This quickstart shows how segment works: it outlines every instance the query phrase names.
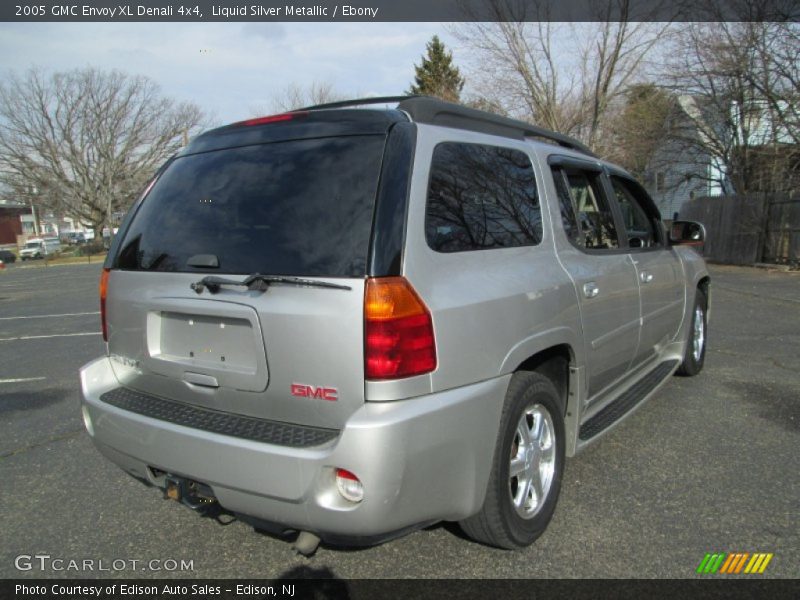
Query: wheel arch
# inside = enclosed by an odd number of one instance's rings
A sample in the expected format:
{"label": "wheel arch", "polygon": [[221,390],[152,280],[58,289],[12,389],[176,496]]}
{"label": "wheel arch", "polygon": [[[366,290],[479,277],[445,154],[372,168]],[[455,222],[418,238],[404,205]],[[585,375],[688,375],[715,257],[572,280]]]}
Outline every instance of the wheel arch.
{"label": "wheel arch", "polygon": [[703,292],[706,300],[706,312],[708,317],[708,310],[710,306],[710,276],[706,274],[705,276],[701,277],[697,284],[696,288]]}
{"label": "wheel arch", "polygon": [[[520,352],[519,345],[509,356],[515,356],[513,361],[506,360],[507,372],[532,371],[540,372],[552,380],[558,391],[561,403],[565,428],[567,457],[574,455],[577,448],[577,435],[579,424],[584,372],[577,338],[569,340],[564,336],[559,339],[551,339],[549,344],[533,344],[525,346],[530,352]],[[571,331],[564,328],[561,332]]]}
{"label": "wheel arch", "polygon": [[553,383],[558,391],[564,415],[567,409],[570,387],[569,372],[570,365],[574,365],[575,360],[572,348],[569,344],[563,343],[539,351],[525,359],[513,371],[536,371],[548,377]]}

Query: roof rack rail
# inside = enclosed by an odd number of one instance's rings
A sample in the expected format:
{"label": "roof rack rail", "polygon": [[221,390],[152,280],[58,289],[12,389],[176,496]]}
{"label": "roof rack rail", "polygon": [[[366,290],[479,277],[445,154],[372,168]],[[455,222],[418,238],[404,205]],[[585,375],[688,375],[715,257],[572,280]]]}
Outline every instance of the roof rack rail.
{"label": "roof rack rail", "polygon": [[597,157],[588,147],[574,138],[517,120],[427,96],[417,95],[404,95],[355,99],[315,105],[298,109],[292,112],[319,110],[378,104],[398,103],[397,108],[405,112],[416,122],[450,127],[523,140],[527,137],[541,138],[592,157]]}
{"label": "roof rack rail", "polygon": [[400,102],[397,108],[406,112],[417,122],[452,127],[518,139],[529,137],[536,137],[552,141],[563,147],[577,151],[592,157],[597,157],[589,148],[574,138],[514,119],[425,96],[415,96]]}
{"label": "roof rack rail", "polygon": [[395,103],[422,96],[408,95],[402,96],[395,96],[373,97],[340,101],[314,105],[296,109],[290,112],[298,112],[329,109],[366,105]]}

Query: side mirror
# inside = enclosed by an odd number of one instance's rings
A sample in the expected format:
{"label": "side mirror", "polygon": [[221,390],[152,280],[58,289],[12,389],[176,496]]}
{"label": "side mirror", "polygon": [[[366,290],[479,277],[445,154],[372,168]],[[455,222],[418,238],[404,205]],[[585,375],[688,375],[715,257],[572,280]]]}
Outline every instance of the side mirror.
{"label": "side mirror", "polygon": [[673,221],[670,227],[670,233],[669,237],[671,245],[680,245],[703,246],[706,236],[705,228],[702,223],[691,221]]}

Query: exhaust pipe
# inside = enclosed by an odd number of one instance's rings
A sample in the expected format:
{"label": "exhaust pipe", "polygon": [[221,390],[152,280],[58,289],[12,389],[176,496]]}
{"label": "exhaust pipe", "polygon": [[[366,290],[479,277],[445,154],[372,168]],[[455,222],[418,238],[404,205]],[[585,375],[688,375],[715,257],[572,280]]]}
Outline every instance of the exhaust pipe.
{"label": "exhaust pipe", "polygon": [[313,555],[318,548],[321,541],[319,537],[314,534],[307,531],[303,531],[299,533],[297,538],[293,544],[293,547],[296,552],[304,556],[309,557]]}

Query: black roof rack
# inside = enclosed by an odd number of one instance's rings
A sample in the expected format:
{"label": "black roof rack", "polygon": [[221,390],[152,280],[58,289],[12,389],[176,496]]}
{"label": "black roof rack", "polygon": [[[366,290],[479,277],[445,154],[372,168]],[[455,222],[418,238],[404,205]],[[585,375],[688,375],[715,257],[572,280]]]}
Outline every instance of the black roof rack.
{"label": "black roof rack", "polygon": [[597,157],[589,148],[574,138],[517,120],[427,96],[415,96],[394,96],[366,98],[334,102],[306,107],[297,111],[308,111],[378,104],[398,103],[397,108],[405,112],[416,122],[450,127],[518,139],[529,137],[541,138],[592,157]]}
{"label": "black roof rack", "polygon": [[374,97],[346,100],[314,105],[293,110],[292,112],[298,112],[329,109],[376,104],[383,104],[396,103],[413,98],[421,97],[422,96],[404,95],[402,96],[396,96]]}

